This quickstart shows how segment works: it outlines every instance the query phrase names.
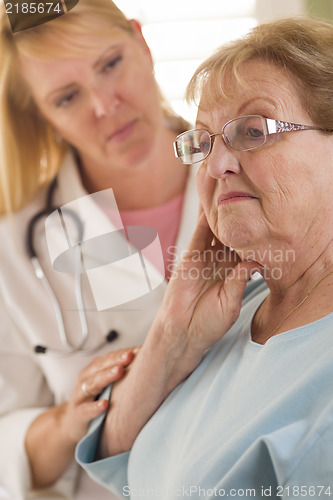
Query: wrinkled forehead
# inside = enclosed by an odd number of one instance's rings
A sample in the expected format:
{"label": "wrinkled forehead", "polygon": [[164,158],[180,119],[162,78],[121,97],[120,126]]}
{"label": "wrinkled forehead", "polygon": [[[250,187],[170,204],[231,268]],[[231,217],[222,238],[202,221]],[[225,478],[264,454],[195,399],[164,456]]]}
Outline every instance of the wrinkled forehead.
{"label": "wrinkled forehead", "polygon": [[199,110],[206,111],[210,111],[216,108],[232,103],[237,103],[241,107],[243,102],[261,97],[282,100],[289,99],[292,101],[300,99],[297,84],[297,82],[294,77],[288,70],[268,61],[255,59],[243,63],[235,67],[213,68],[200,83],[200,89],[198,89],[199,103]]}

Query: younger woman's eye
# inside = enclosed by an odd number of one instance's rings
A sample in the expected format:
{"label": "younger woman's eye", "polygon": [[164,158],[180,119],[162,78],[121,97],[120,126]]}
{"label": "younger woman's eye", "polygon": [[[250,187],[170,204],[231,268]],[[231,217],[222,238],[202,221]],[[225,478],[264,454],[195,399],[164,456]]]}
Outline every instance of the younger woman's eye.
{"label": "younger woman's eye", "polygon": [[74,100],[77,95],[77,91],[72,91],[70,92],[59,99],[56,103],[56,107],[60,108],[69,106]]}
{"label": "younger woman's eye", "polygon": [[103,71],[107,71],[114,68],[120,63],[122,59],[122,55],[118,55],[117,57],[114,57],[108,61],[108,63],[104,66]]}

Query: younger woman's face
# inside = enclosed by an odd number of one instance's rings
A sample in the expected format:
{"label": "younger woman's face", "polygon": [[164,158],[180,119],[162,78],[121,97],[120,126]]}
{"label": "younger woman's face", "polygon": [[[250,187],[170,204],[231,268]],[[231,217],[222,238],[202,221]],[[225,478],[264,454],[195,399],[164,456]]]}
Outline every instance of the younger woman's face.
{"label": "younger woman's face", "polygon": [[[41,113],[51,123],[62,138],[77,149],[86,168],[94,166],[130,170],[148,158],[154,148],[159,133],[163,124],[163,118],[158,90],[153,73],[153,65],[150,52],[142,35],[139,25],[133,20],[134,33],[130,34],[115,27],[109,39],[93,37],[92,49],[87,57],[77,58],[61,58],[44,60],[22,57],[22,68],[24,76],[31,89],[33,97]],[[81,35],[75,35],[72,43],[80,43]]]}

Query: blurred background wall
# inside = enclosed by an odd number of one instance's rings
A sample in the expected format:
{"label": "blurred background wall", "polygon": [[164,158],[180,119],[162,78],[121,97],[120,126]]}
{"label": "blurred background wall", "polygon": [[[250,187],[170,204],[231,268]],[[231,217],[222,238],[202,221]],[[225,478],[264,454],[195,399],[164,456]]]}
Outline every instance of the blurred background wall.
{"label": "blurred background wall", "polygon": [[197,66],[204,59],[216,48],[227,41],[240,36],[259,23],[280,17],[295,16],[312,16],[333,22],[333,0],[176,0],[158,1],[154,0],[114,0],[117,4],[128,16],[136,18],[142,23],[144,35],[152,50],[155,63],[155,73],[163,92],[172,104],[175,110],[193,122],[195,117],[195,109],[189,109],[185,103],[183,97],[186,85]]}

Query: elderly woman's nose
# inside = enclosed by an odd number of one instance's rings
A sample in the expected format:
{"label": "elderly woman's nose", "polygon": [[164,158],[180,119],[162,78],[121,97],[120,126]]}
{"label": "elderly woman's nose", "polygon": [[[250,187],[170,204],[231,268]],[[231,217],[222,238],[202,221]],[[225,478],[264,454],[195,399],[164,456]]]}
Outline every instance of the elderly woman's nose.
{"label": "elderly woman's nose", "polygon": [[222,138],[220,137],[215,139],[211,152],[206,161],[207,168],[209,175],[213,178],[217,179],[222,178],[230,173],[239,173],[241,169],[239,162],[233,151],[228,147],[225,144]]}

